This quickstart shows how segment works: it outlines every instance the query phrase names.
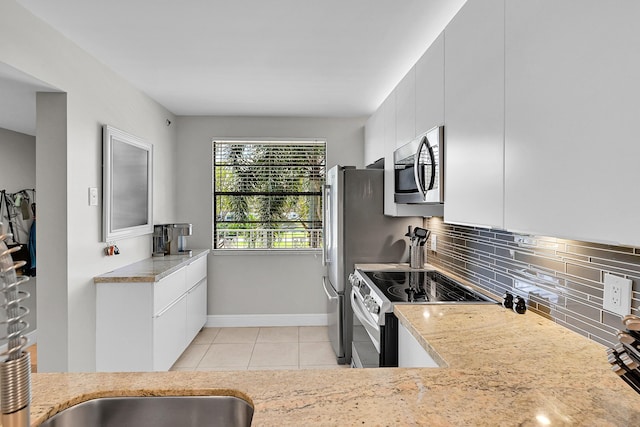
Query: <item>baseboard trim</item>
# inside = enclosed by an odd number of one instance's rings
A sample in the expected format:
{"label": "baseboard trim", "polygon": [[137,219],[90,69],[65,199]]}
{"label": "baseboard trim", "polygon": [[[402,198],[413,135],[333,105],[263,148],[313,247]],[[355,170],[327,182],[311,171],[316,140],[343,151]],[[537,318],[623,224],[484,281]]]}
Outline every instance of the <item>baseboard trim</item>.
{"label": "baseboard trim", "polygon": [[208,315],[205,327],[263,327],[286,326],[324,326],[328,325],[328,314],[259,314],[255,315]]}

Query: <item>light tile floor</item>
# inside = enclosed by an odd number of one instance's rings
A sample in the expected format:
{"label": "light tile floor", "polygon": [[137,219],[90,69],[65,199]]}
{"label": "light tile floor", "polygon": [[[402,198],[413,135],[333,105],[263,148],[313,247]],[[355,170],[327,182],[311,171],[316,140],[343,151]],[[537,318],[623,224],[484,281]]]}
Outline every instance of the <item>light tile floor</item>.
{"label": "light tile floor", "polygon": [[321,369],[346,368],[350,365],[338,365],[328,337],[327,327],[317,326],[302,326],[298,327],[265,327],[221,328],[203,328],[170,370],[202,371],[211,370],[253,370],[294,369]]}

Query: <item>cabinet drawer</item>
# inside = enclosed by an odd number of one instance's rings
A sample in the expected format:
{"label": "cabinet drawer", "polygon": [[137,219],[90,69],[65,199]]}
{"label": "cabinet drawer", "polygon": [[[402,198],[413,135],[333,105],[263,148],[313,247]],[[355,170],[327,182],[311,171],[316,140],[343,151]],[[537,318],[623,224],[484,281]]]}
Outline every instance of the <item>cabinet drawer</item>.
{"label": "cabinet drawer", "polygon": [[205,256],[195,261],[186,266],[187,274],[186,282],[187,284],[187,290],[199,282],[207,276],[207,257]]}
{"label": "cabinet drawer", "polygon": [[154,288],[154,300],[153,311],[154,315],[161,311],[187,291],[185,277],[186,279],[186,269],[182,268],[166,277],[155,283]]}

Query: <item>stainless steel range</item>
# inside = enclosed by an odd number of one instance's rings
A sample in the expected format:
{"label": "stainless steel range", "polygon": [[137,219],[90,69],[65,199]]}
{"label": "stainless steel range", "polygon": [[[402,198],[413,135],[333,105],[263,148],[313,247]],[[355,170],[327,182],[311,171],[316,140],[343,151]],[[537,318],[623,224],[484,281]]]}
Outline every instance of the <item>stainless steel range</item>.
{"label": "stainless steel range", "polygon": [[393,314],[393,304],[398,303],[428,304],[493,303],[499,302],[482,294],[470,287],[462,284],[439,272],[426,270],[386,271],[365,271],[357,269],[349,278],[352,285],[351,296],[351,305],[354,314],[353,325],[352,359],[351,366],[356,367],[386,367],[397,366],[398,361],[397,336],[397,319]]}

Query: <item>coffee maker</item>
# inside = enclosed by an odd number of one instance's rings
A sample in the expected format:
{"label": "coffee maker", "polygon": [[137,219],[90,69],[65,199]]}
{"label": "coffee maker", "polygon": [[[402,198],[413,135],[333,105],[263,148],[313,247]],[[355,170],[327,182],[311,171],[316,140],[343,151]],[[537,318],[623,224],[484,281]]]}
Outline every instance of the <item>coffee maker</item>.
{"label": "coffee maker", "polygon": [[158,224],[154,225],[153,242],[153,256],[176,255],[186,255],[190,256],[193,251],[186,249],[186,237],[192,235],[192,224],[188,223],[174,223],[172,224]]}

